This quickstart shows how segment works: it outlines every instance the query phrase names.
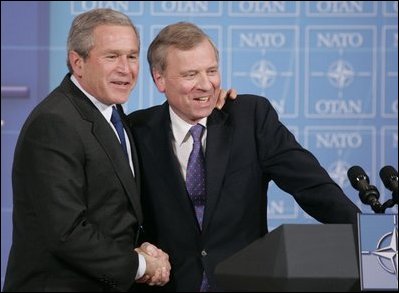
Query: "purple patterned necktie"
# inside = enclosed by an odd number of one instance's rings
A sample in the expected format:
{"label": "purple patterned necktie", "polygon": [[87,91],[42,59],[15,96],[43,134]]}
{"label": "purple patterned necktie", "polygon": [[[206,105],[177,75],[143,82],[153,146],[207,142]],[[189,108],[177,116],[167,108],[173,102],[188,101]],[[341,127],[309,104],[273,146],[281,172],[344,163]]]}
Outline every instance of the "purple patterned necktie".
{"label": "purple patterned necktie", "polygon": [[[187,167],[186,178],[186,185],[188,193],[192,201],[200,228],[202,229],[202,225],[205,205],[206,201],[205,158],[202,149],[201,139],[204,128],[204,126],[199,124],[192,126],[189,130],[193,138],[193,148],[190,154]],[[210,289],[207,278],[204,271],[200,289],[200,292],[208,292]]]}
{"label": "purple patterned necktie", "polygon": [[200,227],[202,227],[202,223],[203,217],[206,198],[205,168],[205,161],[202,149],[201,140],[202,133],[204,129],[203,125],[198,124],[190,127],[190,132],[193,138],[193,148],[190,155],[188,162],[186,176],[186,185],[188,193],[192,201],[193,205],[195,209],[196,216]]}

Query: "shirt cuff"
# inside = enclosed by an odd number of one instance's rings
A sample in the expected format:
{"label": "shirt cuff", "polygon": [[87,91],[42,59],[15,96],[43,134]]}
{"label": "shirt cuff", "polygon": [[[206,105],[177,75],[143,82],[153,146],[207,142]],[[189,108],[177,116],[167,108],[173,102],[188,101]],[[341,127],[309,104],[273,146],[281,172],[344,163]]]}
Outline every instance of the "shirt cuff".
{"label": "shirt cuff", "polygon": [[144,256],[139,253],[138,254],[139,264],[136,275],[135,280],[137,280],[144,276],[146,269],[146,262]]}

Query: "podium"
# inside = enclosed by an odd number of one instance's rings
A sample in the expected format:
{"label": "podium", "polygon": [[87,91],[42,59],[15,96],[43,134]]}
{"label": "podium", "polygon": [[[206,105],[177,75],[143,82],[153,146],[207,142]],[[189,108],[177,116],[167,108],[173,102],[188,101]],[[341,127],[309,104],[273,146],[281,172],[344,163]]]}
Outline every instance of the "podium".
{"label": "podium", "polygon": [[245,248],[218,264],[215,270],[215,275],[219,286],[226,291],[278,291],[282,292],[317,291],[327,292],[350,291],[359,291],[359,273],[357,245],[355,241],[355,236],[352,225],[346,224],[286,224],[280,226],[262,238],[257,240]]}

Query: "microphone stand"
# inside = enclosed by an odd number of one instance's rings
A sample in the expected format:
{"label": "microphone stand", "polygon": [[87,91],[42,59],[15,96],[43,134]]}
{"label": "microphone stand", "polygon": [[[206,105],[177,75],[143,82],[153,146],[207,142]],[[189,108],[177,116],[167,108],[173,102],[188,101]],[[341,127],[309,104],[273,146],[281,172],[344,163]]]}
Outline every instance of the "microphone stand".
{"label": "microphone stand", "polygon": [[378,208],[378,211],[374,210],[376,213],[380,213],[384,214],[386,209],[389,208],[393,207],[395,204],[394,200],[390,199],[386,201]]}

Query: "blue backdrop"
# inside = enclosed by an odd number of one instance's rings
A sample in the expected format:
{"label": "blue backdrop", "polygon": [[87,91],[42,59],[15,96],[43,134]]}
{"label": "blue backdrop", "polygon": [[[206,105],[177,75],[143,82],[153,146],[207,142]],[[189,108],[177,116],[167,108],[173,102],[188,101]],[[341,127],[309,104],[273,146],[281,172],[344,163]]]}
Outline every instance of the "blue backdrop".
{"label": "blue backdrop", "polygon": [[[382,202],[390,197],[378,177],[379,169],[386,164],[398,167],[398,5],[396,1],[206,1],[102,1],[20,2],[2,1],[2,56],[2,115],[2,284],[10,245],[11,231],[12,192],[10,179],[13,149],[21,126],[29,112],[47,93],[59,84],[66,72],[66,41],[69,28],[74,16],[89,9],[107,7],[122,11],[131,17],[141,34],[141,66],[138,84],[125,108],[129,112],[161,103],[165,100],[152,83],[145,58],[148,45],[160,29],[167,24],[183,20],[196,23],[210,35],[220,51],[223,88],[234,88],[240,93],[258,94],[270,98],[281,119],[296,136],[303,146],[311,150],[346,193],[365,212],[370,212],[369,207],[361,206],[357,193],[349,184],[346,173],[351,165],[361,165],[369,175],[371,182],[380,189]],[[314,221],[300,209],[290,196],[279,190],[272,184],[269,193],[269,228],[273,229],[282,223],[310,223]],[[397,208],[388,211],[397,213]]]}

